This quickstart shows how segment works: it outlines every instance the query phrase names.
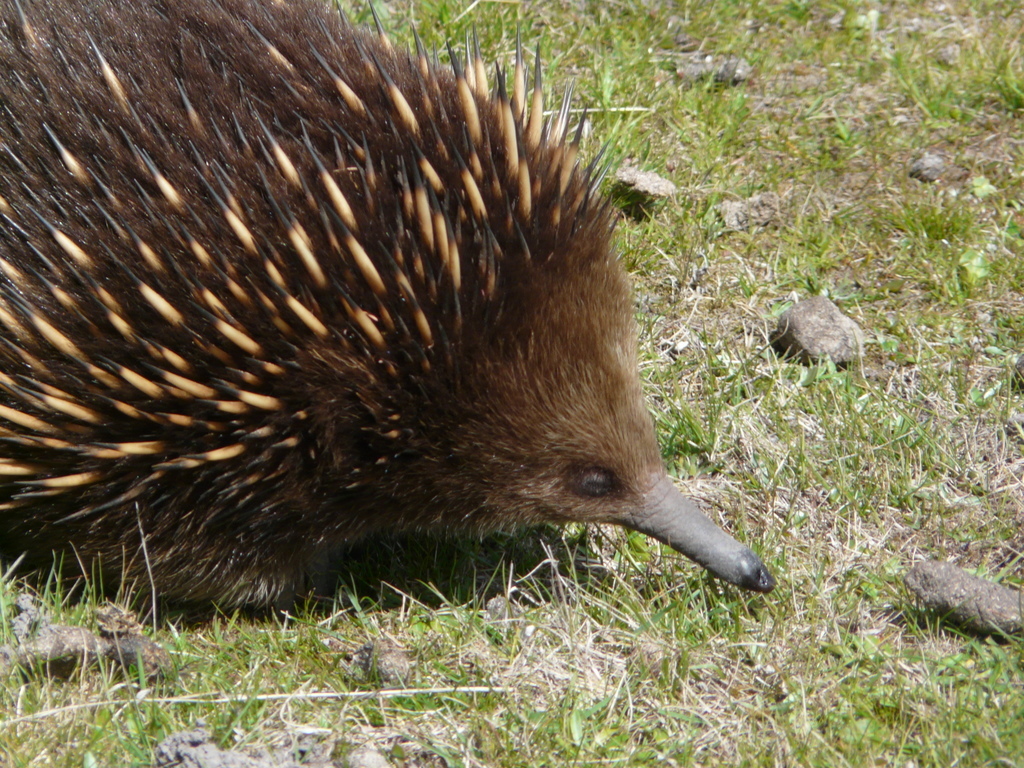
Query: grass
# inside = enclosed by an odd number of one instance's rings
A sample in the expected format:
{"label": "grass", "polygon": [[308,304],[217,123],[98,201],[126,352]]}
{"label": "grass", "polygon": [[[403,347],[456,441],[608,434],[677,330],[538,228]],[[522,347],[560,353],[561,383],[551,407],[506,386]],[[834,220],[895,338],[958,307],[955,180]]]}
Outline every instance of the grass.
{"label": "grass", "polygon": [[[64,680],[13,676],[0,683],[0,767],[151,765],[153,748],[167,735],[203,720],[221,745],[301,750],[320,742],[340,761],[351,748],[371,742],[398,766],[592,766],[691,765],[923,766],[1024,765],[1024,643],[962,635],[917,610],[901,584],[906,569],[921,557],[942,557],[1020,589],[1024,580],[1023,444],[1003,427],[1023,406],[1011,370],[1024,345],[1024,142],[1024,61],[1020,55],[1024,12],[1010,4],[975,0],[880,5],[854,2],[538,3],[429,1],[381,6],[397,40],[409,41],[413,24],[430,44],[459,39],[475,27],[489,56],[508,61],[517,29],[541,52],[553,90],[572,78],[594,125],[586,157],[608,140],[614,163],[628,158],[675,181],[680,193],[646,221],[623,220],[617,240],[636,282],[645,378],[670,471],[730,529],[760,552],[781,581],[770,597],[751,597],[709,579],[694,566],[639,535],[612,530],[548,529],[474,542],[381,542],[353,555],[351,577],[331,607],[299,609],[293,617],[165,614],[151,634],[173,652],[178,674],[157,684],[91,669]],[[794,298],[826,293],[865,329],[864,363],[845,370],[778,360],[766,343],[776,317]],[[684,86],[676,74],[683,35],[706,52],[745,56],[754,75],[739,87]],[[407,648],[413,669],[404,689],[385,694],[350,663],[357,647],[383,635]],[[726,232],[715,204],[767,191],[784,200],[781,226],[751,232]],[[71,599],[54,589],[41,598],[61,622],[90,625],[93,597]],[[943,154],[954,171],[934,185],[907,176],[911,161],[926,150]],[[0,642],[10,642],[16,581],[0,586]],[[488,601],[498,595],[517,607],[510,619],[489,618]]]}

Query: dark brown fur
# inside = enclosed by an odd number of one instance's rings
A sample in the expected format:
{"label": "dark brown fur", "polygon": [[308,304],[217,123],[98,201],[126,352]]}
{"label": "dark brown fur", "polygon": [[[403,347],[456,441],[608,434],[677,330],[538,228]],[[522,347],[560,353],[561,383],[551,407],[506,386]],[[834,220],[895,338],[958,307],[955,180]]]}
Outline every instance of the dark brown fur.
{"label": "dark brown fur", "polygon": [[[524,119],[514,120],[532,189],[527,213],[502,138],[503,101],[475,94],[483,138],[473,142],[453,70],[389,48],[376,34],[355,30],[315,0],[281,3],[242,0],[138,1],[0,1],[0,405],[0,552],[46,568],[55,549],[74,561],[178,598],[264,603],[293,591],[307,566],[325,552],[372,531],[479,530],[545,521],[616,521],[639,506],[661,465],[636,374],[630,292],[609,244],[610,219],[588,173],[573,169],[563,190],[560,157],[576,154],[557,134],[530,146]],[[326,170],[356,212],[357,226],[346,227],[320,176]],[[376,289],[347,244],[350,234],[368,254],[384,286]],[[392,82],[410,103],[420,130],[415,136],[390,90]],[[460,285],[445,260],[439,231],[458,248]],[[365,117],[341,96],[334,78],[345,81],[365,104]],[[473,174],[485,210],[480,217],[463,173]],[[311,269],[294,237],[297,226],[317,265]],[[227,206],[251,235],[250,243],[230,225]],[[424,158],[438,175],[439,186],[420,170]],[[423,199],[437,230],[422,227]],[[298,186],[277,151],[295,167]]]}

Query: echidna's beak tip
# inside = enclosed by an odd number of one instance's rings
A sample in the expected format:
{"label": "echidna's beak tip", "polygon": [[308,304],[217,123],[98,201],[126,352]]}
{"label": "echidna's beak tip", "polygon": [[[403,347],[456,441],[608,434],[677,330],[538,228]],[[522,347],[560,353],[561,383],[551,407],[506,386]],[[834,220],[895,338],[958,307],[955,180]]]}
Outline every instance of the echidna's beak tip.
{"label": "echidna's beak tip", "polygon": [[641,510],[621,522],[628,527],[646,534],[672,547],[704,567],[712,574],[742,588],[761,593],[769,593],[776,585],[776,580],[758,556],[751,550],[728,535],[697,509],[695,505],[678,491],[668,476],[661,474],[653,479],[652,486],[644,496]]}
{"label": "echidna's beak tip", "polygon": [[764,564],[753,551],[748,549],[738,558],[741,562],[738,569],[740,576],[740,581],[735,582],[738,586],[760,593],[769,593],[776,587],[776,580]]}

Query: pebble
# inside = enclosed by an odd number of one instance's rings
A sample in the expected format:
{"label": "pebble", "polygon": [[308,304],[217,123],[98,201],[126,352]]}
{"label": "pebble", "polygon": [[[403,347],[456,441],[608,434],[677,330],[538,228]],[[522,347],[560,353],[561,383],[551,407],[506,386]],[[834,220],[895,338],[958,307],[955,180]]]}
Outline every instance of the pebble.
{"label": "pebble", "polygon": [[863,348],[863,333],[857,323],[843,314],[831,300],[823,296],[813,296],[796,303],[782,314],[772,338],[772,343],[781,353],[794,356],[806,364],[821,359],[830,359],[835,365],[845,365],[859,358]]}

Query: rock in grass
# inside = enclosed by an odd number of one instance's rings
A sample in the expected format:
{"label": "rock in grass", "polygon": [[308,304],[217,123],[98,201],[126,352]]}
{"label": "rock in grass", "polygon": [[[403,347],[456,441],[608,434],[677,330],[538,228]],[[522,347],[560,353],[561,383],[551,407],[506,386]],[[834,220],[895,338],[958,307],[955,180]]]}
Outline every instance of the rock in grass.
{"label": "rock in grass", "polygon": [[1024,354],[1020,354],[1015,361],[1012,383],[1015,388],[1019,390],[1024,390]]}
{"label": "rock in grass", "polygon": [[[308,739],[302,736],[287,748],[268,748],[252,745],[242,746],[236,749],[223,749],[203,721],[198,721],[192,729],[174,733],[163,739],[154,751],[154,768],[338,768],[343,764],[330,758],[333,745],[330,741],[310,743]],[[379,768],[380,764],[365,763],[363,768]],[[349,768],[356,767],[348,762]]]}
{"label": "rock in grass", "polygon": [[939,63],[948,67],[952,67],[956,65],[960,59],[961,53],[961,46],[955,43],[951,43],[940,48],[933,53],[933,58]]}
{"label": "rock in grass", "polygon": [[944,619],[964,629],[981,634],[1019,634],[1024,628],[1024,594],[970,574],[950,562],[927,560],[915,565],[905,577],[905,583],[923,607],[938,614]]}
{"label": "rock in grass", "polygon": [[676,194],[677,188],[672,182],[651,171],[641,169],[631,164],[625,164],[615,172],[614,194],[620,208],[631,217],[639,221],[650,218],[661,203]]}
{"label": "rock in grass", "polygon": [[1024,443],[1024,413],[1016,412],[1009,417],[1004,426],[1007,437],[1019,443]]}
{"label": "rock in grass", "polygon": [[928,152],[913,161],[908,174],[910,177],[922,182],[928,183],[937,181],[947,169],[947,165],[942,157],[935,153]]}
{"label": "rock in grass", "polygon": [[174,733],[167,737],[157,746],[154,754],[156,768],[163,768],[173,766],[181,766],[185,768],[257,768],[260,762],[247,756],[223,750],[215,743],[208,732],[203,727],[192,730]]}
{"label": "rock in grass", "polygon": [[354,663],[367,680],[375,680],[386,686],[400,686],[405,684],[410,677],[412,664],[407,652],[391,639],[381,637],[367,643],[358,649],[354,655]]}
{"label": "rock in grass", "polygon": [[794,356],[806,363],[819,359],[829,358],[837,365],[844,365],[860,357],[862,347],[863,334],[858,324],[843,314],[833,302],[824,296],[814,296],[798,302],[783,313],[772,337],[772,343],[781,353]]}
{"label": "rock in grass", "polygon": [[141,633],[142,629],[132,615],[110,606],[98,610],[99,635],[83,627],[54,624],[30,595],[22,594],[16,603],[21,613],[12,620],[12,631],[18,643],[14,646],[0,646],[0,678],[16,669],[26,672],[39,669],[51,677],[66,678],[82,665],[96,665],[102,659],[127,669],[140,665],[147,679],[154,680],[166,676],[172,669],[171,658],[165,649]]}
{"label": "rock in grass", "polygon": [[354,750],[347,755],[345,765],[349,768],[391,768],[391,764],[382,753],[371,747],[363,746]]}
{"label": "rock in grass", "polygon": [[[250,753],[222,749],[206,728],[201,725],[191,730],[178,732],[170,735],[159,744],[154,752],[155,768],[300,768],[299,764],[286,756],[274,755],[265,749],[254,750]],[[303,761],[302,768],[326,768],[326,763],[318,761]]]}
{"label": "rock in grass", "polygon": [[495,596],[487,601],[485,605],[485,612],[487,620],[492,623],[506,622],[519,616],[521,612],[519,608],[510,601],[505,596]]}
{"label": "rock in grass", "polygon": [[750,64],[743,57],[727,56],[720,56],[697,52],[683,59],[677,70],[677,74],[684,82],[689,84],[710,79],[721,85],[735,86],[749,79],[752,70]]}
{"label": "rock in grass", "polygon": [[718,209],[727,228],[738,230],[748,230],[753,228],[779,224],[781,220],[781,201],[777,194],[770,192],[755,195],[745,200],[726,200],[719,204]]}

